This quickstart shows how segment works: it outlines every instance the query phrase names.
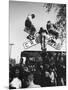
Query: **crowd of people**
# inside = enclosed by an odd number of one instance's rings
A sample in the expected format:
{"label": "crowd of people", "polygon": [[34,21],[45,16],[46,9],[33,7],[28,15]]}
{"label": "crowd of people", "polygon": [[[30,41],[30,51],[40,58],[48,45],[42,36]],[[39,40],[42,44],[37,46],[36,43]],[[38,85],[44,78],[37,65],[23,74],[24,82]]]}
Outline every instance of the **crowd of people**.
{"label": "crowd of people", "polygon": [[[43,87],[58,86],[62,86],[66,85],[66,52],[44,52],[42,51],[38,52],[34,52],[34,54],[30,55],[29,55],[30,53],[26,51],[25,50],[26,54],[22,53],[24,54],[21,54],[20,63],[18,64],[8,63],[10,64],[9,67],[9,86],[10,90],[12,88],[28,88],[39,87]],[[32,51],[31,53],[33,53]]]}

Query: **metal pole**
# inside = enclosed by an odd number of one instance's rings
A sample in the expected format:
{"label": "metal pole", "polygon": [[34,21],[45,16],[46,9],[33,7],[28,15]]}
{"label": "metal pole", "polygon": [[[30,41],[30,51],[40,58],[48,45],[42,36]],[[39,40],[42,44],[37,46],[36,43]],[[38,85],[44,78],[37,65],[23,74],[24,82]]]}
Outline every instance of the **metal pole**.
{"label": "metal pole", "polygon": [[15,44],[9,44],[9,58],[11,58],[12,46]]}

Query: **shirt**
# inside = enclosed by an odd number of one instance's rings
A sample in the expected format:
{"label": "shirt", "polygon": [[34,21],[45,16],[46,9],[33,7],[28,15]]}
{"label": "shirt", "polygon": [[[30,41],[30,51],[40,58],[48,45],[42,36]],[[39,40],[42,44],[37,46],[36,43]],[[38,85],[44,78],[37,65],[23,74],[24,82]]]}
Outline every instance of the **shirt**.
{"label": "shirt", "polygon": [[37,85],[32,82],[28,87],[29,88],[40,88],[42,86],[38,85]]}
{"label": "shirt", "polygon": [[16,76],[16,79],[15,77],[11,83],[11,86],[16,88],[20,88],[21,86],[21,80],[19,80]]}

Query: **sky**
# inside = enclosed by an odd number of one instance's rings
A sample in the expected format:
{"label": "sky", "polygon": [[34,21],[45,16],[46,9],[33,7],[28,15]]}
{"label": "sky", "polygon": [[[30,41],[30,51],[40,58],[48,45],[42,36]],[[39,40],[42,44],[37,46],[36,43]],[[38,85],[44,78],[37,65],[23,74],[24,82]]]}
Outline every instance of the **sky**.
{"label": "sky", "polygon": [[[54,12],[53,8],[52,10],[49,14],[44,11],[46,11],[44,7],[43,9],[43,4],[45,3],[30,2],[16,1],[9,1],[9,36],[10,42],[8,43],[13,44],[15,45],[12,46],[11,57],[16,59],[17,61],[20,57],[21,51],[28,50],[41,50],[41,45],[39,44],[28,49],[24,49],[23,44],[23,43],[28,40],[26,38],[28,34],[25,32],[24,33],[24,29],[25,25],[24,25],[27,15],[30,14],[34,13],[35,14],[35,18],[33,22],[34,26],[35,26],[37,31],[39,31],[40,27],[46,28],[46,24],[48,20],[51,20],[52,23],[55,23],[56,21],[56,14],[58,13]],[[56,51],[55,49],[48,45],[47,46],[47,50],[50,51]],[[64,51],[66,50],[65,45],[66,45],[65,42],[67,41],[65,41],[61,49],[63,51],[64,49]]]}

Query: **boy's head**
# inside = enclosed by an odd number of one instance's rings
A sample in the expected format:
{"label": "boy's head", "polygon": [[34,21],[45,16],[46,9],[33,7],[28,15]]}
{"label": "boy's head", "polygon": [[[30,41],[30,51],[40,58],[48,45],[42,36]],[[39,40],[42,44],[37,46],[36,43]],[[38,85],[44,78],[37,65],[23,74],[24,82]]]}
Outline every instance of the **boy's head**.
{"label": "boy's head", "polygon": [[28,81],[30,82],[34,80],[33,74],[31,72],[28,76]]}

